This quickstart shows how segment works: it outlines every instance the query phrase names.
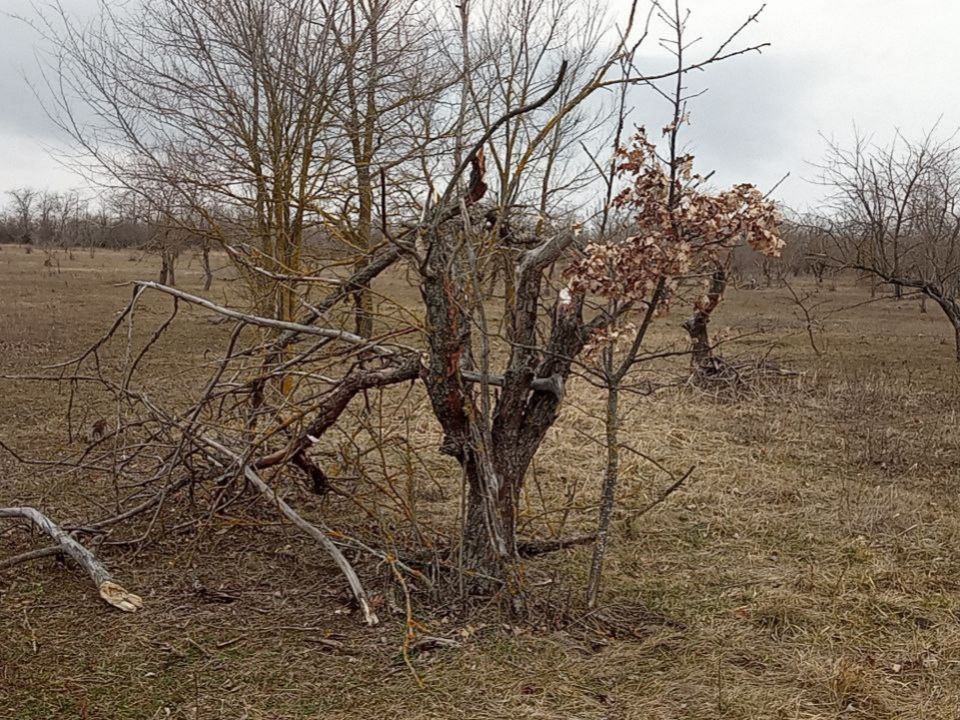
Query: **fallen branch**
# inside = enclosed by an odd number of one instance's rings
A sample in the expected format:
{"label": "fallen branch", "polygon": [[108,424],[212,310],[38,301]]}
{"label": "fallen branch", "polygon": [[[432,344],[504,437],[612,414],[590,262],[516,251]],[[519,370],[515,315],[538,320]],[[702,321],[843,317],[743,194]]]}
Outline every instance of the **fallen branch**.
{"label": "fallen branch", "polygon": [[[91,552],[41,512],[31,507],[0,508],[0,518],[26,519],[55,540],[63,551],[84,568],[97,587],[100,597],[109,604],[126,612],[133,612],[142,607],[142,598],[129,592],[114,581],[109,571]],[[53,553],[46,548],[41,550],[16,556],[21,561]]]}
{"label": "fallen branch", "polygon": [[682,476],[666,488],[652,501],[645,506],[636,510],[629,512],[627,515],[630,520],[635,519],[649,512],[667,499],[671,495],[681,487],[692,474],[696,468],[695,464],[689,468]]}
{"label": "fallen branch", "polygon": [[[225,317],[250,325],[285,331],[296,334],[302,334],[343,341],[350,344],[359,345],[377,354],[390,355],[395,352],[372,340],[346,331],[330,328],[325,328],[269,318],[246,313],[213,303],[205,298],[188,293],[173,287],[150,281],[134,281],[134,286],[140,289],[150,289],[164,293],[201,307]],[[408,351],[413,349],[399,346]]]}
{"label": "fallen branch", "polygon": [[61,545],[54,545],[25,552],[5,559],[0,561],[0,571],[2,571],[19,564],[33,560],[53,556],[60,556],[64,553]]}
{"label": "fallen branch", "polygon": [[569,548],[588,544],[594,542],[597,538],[597,533],[590,533],[571,537],[537,541],[522,541],[517,544],[518,554],[524,558],[529,558]]}
{"label": "fallen branch", "polygon": [[326,534],[316,526],[307,521],[275,493],[259,476],[251,467],[247,466],[244,470],[244,476],[266,497],[271,501],[286,518],[308,535],[320,543],[331,556],[346,578],[355,598],[360,606],[367,624],[372,626],[379,624],[379,619],[373,610],[361,583],[355,571],[340,550]]}

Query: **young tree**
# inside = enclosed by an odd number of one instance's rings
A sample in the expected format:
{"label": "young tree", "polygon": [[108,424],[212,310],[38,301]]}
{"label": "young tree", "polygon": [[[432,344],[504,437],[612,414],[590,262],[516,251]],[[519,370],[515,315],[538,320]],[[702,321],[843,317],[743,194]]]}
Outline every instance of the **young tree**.
{"label": "young tree", "polygon": [[[778,255],[783,243],[779,236],[780,215],[774,204],[752,185],[742,184],[722,193],[705,190],[705,177],[693,173],[693,156],[678,152],[678,135],[687,118],[682,74],[678,74],[673,97],[673,117],[664,130],[666,149],[661,153],[641,130],[628,148],[619,149],[617,171],[629,184],[612,202],[631,215],[631,234],[624,238],[605,239],[588,245],[582,258],[567,269],[571,294],[581,297],[591,296],[606,298],[588,346],[600,355],[597,374],[607,394],[605,439],[607,456],[598,529],[587,594],[591,607],[597,602],[605,550],[619,476],[619,401],[625,379],[637,364],[647,360],[642,346],[652,322],[670,306],[684,300],[690,280],[703,288],[693,303],[695,312],[683,325],[692,338],[692,363],[695,374],[711,370],[712,350],[707,331],[710,316],[721,300],[727,282],[720,256],[743,241],[764,255]],[[664,17],[673,32],[671,47],[681,68],[683,61],[685,19],[670,13]]]}

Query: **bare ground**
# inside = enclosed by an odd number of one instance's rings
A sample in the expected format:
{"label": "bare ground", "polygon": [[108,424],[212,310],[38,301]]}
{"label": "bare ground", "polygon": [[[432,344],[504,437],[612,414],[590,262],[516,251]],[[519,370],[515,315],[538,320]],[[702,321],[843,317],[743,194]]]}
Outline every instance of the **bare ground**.
{"label": "bare ground", "polygon": [[[817,339],[826,355],[815,356],[786,290],[731,291],[715,323],[748,338],[724,348],[728,356],[768,353],[802,376],[772,383],[736,399],[684,386],[630,401],[626,442],[677,472],[697,464],[689,484],[649,515],[619,519],[601,610],[589,615],[580,608],[589,550],[569,550],[530,563],[530,582],[538,587],[532,621],[515,627],[487,609],[468,616],[424,600],[417,612],[425,635],[456,639],[459,647],[427,649],[411,658],[422,688],[399,654],[405,626],[385,573],[365,565],[365,578],[383,603],[384,627],[364,629],[347,601],[343,582],[324,554],[254,501],[201,527],[176,532],[176,507],[161,518],[156,542],[102,547],[99,552],[129,588],[145,596],[143,611],[123,615],[98,602],[91,584],[73,567],[47,558],[0,573],[0,718],[416,718],[671,719],[960,718],[960,548],[955,478],[960,452],[957,401],[960,391],[948,325],[933,309],[922,315],[916,301],[881,300],[829,318]],[[131,291],[117,283],[154,274],[153,264],[126,253],[60,255],[60,268],[44,266],[44,254],[0,245],[0,367],[5,375],[28,373],[75,353],[104,331]],[[525,531],[538,537],[575,532],[591,520],[600,474],[601,399],[585,387],[576,387],[530,478],[524,511]],[[0,381],[0,439],[35,458],[54,458],[69,444],[63,414],[67,388],[10,379]],[[104,476],[53,473],[45,466],[22,466],[0,452],[0,504],[33,503],[66,523],[99,515]],[[155,391],[184,392],[229,331],[193,311],[163,342],[150,371]],[[422,489],[417,510],[443,528],[458,480],[453,466],[430,454],[408,474]],[[664,474],[628,452],[623,493],[627,507],[643,507],[668,482]],[[404,413],[390,416],[392,431],[417,448],[436,444],[436,429],[414,399]],[[0,527],[0,559],[44,544],[21,527]],[[290,485],[291,499],[304,514],[336,518],[346,510],[335,499],[322,502]],[[866,301],[867,289],[843,282],[820,291],[833,308]],[[144,316],[161,322],[169,307],[158,297],[145,303]],[[185,289],[199,289],[197,266],[178,273]],[[678,317],[664,320],[663,338],[675,332]],[[213,296],[228,297],[230,285],[218,281]]]}

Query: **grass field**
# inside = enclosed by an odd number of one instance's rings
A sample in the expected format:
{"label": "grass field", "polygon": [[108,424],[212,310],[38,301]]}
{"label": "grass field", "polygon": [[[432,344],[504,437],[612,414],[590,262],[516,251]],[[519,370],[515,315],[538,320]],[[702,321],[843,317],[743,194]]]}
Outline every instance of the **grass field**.
{"label": "grass field", "polygon": [[[47,558],[0,573],[0,719],[43,719],[530,718],[547,720],[948,719],[960,718],[960,525],[955,477],[960,464],[959,381],[950,326],[934,307],[924,315],[915,300],[869,300],[868,290],[844,279],[822,288],[820,312],[857,305],[827,318],[815,337],[824,355],[814,354],[796,308],[785,289],[731,290],[715,318],[716,331],[747,337],[722,349],[727,355],[769,356],[797,375],[733,399],[684,386],[627,401],[626,442],[675,471],[697,465],[689,483],[651,513],[618,521],[600,612],[578,612],[590,550],[568,550],[529,563],[539,602],[534,622],[513,627],[489,609],[465,619],[425,604],[418,617],[430,635],[456,639],[459,646],[424,651],[412,659],[422,687],[399,655],[405,618],[387,612],[384,626],[367,630],[345,602],[344,583],[325,555],[260,505],[245,506],[196,533],[168,533],[138,548],[102,547],[102,557],[129,588],[144,595],[145,609],[127,616],[99,603],[88,580],[74,567]],[[16,246],[0,246],[0,368],[5,376],[30,373],[78,352],[103,332],[130,296],[124,281],[154,276],[154,262],[126,253],[60,254],[59,268]],[[593,517],[603,454],[588,438],[602,435],[602,396],[577,383],[536,462],[524,506],[526,530],[539,536],[573,530]],[[0,381],[0,439],[33,458],[54,459],[68,446],[64,417],[67,388],[10,378]],[[0,451],[0,505],[33,504],[65,523],[102,515],[98,490],[106,478],[21,464]],[[153,392],[182,392],[202,376],[207,351],[221,347],[230,330],[189,309],[161,343],[152,365]],[[668,481],[646,462],[628,455],[622,492],[627,507],[643,507]],[[418,511],[443,518],[459,478],[453,465],[428,452],[424,467],[441,490]],[[440,439],[420,399],[396,428],[426,448]],[[41,545],[44,540],[12,524],[0,528],[0,559]],[[341,506],[299,492],[291,501],[305,514],[336,518]],[[145,299],[141,317],[160,323],[170,305],[157,297]],[[199,291],[200,267],[181,268],[177,278],[186,290]],[[681,316],[661,320],[662,339],[674,334]],[[380,281],[386,295],[402,285],[398,274]],[[222,301],[232,292],[221,278],[210,295]],[[567,514],[543,514],[555,502],[566,503]],[[683,374],[683,358],[667,373]]]}

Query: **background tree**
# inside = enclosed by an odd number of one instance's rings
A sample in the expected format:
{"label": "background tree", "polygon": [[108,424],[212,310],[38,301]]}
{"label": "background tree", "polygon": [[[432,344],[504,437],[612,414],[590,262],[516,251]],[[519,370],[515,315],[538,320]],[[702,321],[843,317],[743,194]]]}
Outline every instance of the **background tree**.
{"label": "background tree", "polygon": [[904,288],[913,288],[938,304],[954,328],[957,357],[960,361],[960,304],[956,301],[960,277],[960,209],[957,204],[960,191],[960,156],[950,137],[944,141],[931,132],[912,142],[898,133],[889,145],[879,146],[858,137],[849,149],[831,143],[825,161],[821,164],[822,182],[833,190],[831,213],[822,225],[831,236],[830,259],[838,266],[864,273],[894,287],[897,298]]}
{"label": "background tree", "polygon": [[[97,183],[135,195],[158,214],[167,213],[169,193],[177,195],[177,208],[193,210],[171,219],[180,223],[191,216],[203,221],[193,230],[221,244],[231,243],[273,276],[239,268],[256,308],[274,317],[290,319],[297,309],[294,283],[275,280],[277,274],[297,276],[308,230],[320,221],[317,210],[331,199],[325,188],[339,151],[326,131],[334,119],[331,109],[342,74],[332,28],[319,18],[314,0],[286,0],[194,3],[183,0],[151,0],[121,11],[103,3],[97,23],[76,25],[61,5],[59,14],[45,19],[42,26],[54,53],[47,68],[51,115],[82,149],[81,165]],[[235,217],[245,220],[245,236],[226,232],[224,225]],[[212,207],[227,212],[226,218],[211,215]],[[152,190],[159,186],[167,189],[160,200]]]}
{"label": "background tree", "polygon": [[36,190],[26,187],[6,191],[12,203],[12,213],[15,223],[15,231],[21,243],[32,243],[31,233],[34,225],[34,207],[39,194]]}

